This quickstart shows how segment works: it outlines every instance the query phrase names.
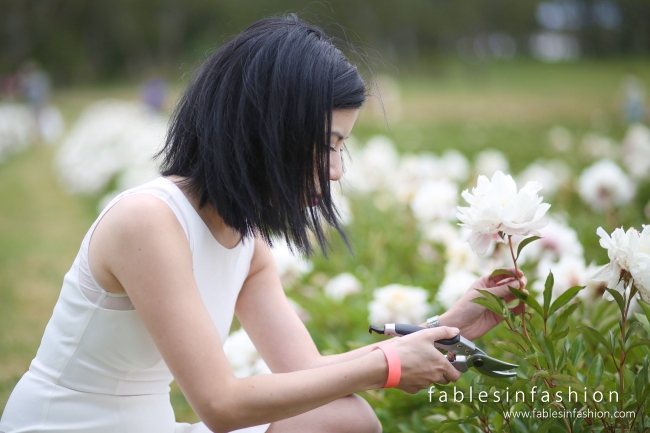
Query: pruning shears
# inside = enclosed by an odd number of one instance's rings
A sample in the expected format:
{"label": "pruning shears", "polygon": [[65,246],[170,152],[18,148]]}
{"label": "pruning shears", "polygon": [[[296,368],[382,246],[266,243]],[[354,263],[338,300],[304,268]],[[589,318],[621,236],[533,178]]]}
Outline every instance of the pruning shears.
{"label": "pruning shears", "polygon": [[[482,374],[487,376],[503,378],[516,376],[516,372],[512,371],[504,371],[517,368],[518,365],[499,360],[489,356],[471,341],[463,337],[460,334],[450,339],[435,340],[434,345],[437,349],[447,352],[447,358],[456,369],[461,372],[466,372],[469,368],[473,368]],[[382,328],[372,325],[368,328],[370,333],[375,332],[381,334],[392,336],[402,336],[426,329],[417,325],[388,323]]]}

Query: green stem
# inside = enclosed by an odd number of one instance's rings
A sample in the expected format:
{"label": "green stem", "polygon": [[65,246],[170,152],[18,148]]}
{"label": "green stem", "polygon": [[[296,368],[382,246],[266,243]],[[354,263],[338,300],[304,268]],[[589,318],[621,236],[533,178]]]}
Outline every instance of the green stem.
{"label": "green stem", "polygon": [[[512,235],[508,235],[508,242],[515,269],[515,276],[519,284],[519,289],[523,290],[524,286],[519,276],[519,271],[516,257],[515,257],[513,248],[512,243]],[[526,304],[522,301],[518,304],[522,306],[522,311],[521,315],[524,334],[527,340],[530,341],[530,337],[527,331],[525,318],[526,310]]]}

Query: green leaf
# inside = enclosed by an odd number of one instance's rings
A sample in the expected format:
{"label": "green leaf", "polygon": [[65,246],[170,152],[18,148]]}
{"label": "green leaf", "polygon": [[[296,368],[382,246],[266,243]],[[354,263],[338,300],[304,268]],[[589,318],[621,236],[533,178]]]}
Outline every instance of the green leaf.
{"label": "green leaf", "polygon": [[544,319],[547,319],[549,315],[548,312],[550,307],[552,296],[552,291],[554,283],[554,277],[551,270],[549,273],[545,282],[545,286],[543,294],[544,300]]}
{"label": "green leaf", "polygon": [[584,343],[582,335],[578,335],[571,345],[569,352],[569,358],[574,366],[579,362],[581,357],[584,350]]}
{"label": "green leaf", "polygon": [[587,374],[587,378],[586,382],[589,387],[593,387],[595,388],[599,386],[602,378],[603,372],[603,359],[599,353],[593,360],[591,364]]}
{"label": "green leaf", "polygon": [[646,339],[641,339],[637,340],[627,349],[630,350],[633,348],[640,346],[645,346],[650,347],[650,340]]}
{"label": "green leaf", "polygon": [[650,304],[649,304],[644,301],[640,299],[639,298],[638,303],[642,309],[647,319],[650,321]]}
{"label": "green leaf", "polygon": [[488,299],[489,299],[494,302],[494,304],[499,306],[503,308],[505,305],[503,300],[491,292],[487,290],[483,289],[475,289],[481,294]]}
{"label": "green leaf", "polygon": [[516,279],[517,278],[516,275],[512,272],[506,269],[497,269],[491,273],[489,278],[491,279],[497,276],[504,275],[510,276]]}
{"label": "green leaf", "polygon": [[486,298],[479,297],[472,299],[472,302],[482,306],[492,311],[500,316],[502,314],[502,310],[500,306],[495,306],[493,302]]}
{"label": "green leaf", "polygon": [[533,296],[527,294],[521,290],[513,287],[509,287],[510,291],[519,299],[532,308],[541,316],[543,316],[543,311],[541,307],[537,301]]}
{"label": "green leaf", "polygon": [[625,337],[625,342],[627,342],[630,338],[633,335],[643,328],[643,325],[638,321],[634,321],[630,326],[626,332]]}
{"label": "green leaf", "polygon": [[608,288],[604,289],[613,297],[619,307],[620,311],[622,315],[625,313],[625,301],[623,297],[620,292]]}
{"label": "green leaf", "polygon": [[555,354],[554,347],[551,341],[546,337],[544,337],[539,340],[540,346],[541,344],[543,354],[546,360],[549,370],[555,370]]}
{"label": "green leaf", "polygon": [[525,354],[523,350],[520,347],[513,343],[505,341],[497,341],[492,344],[495,346],[510,353],[514,354],[522,358]]}
{"label": "green leaf", "polygon": [[569,332],[569,328],[568,327],[563,330],[555,331],[549,336],[550,340],[553,341],[558,340],[567,336]]}
{"label": "green leaf", "polygon": [[551,417],[553,416],[550,416],[544,420],[534,431],[537,433],[546,433],[550,428],[557,420],[558,419]]}
{"label": "green leaf", "polygon": [[608,351],[608,353],[613,354],[613,347],[610,346],[610,344],[600,332],[593,328],[586,326],[582,326],[577,328],[583,330],[589,335],[589,336],[597,341],[605,347]]}
{"label": "green leaf", "polygon": [[561,307],[565,305],[573,299],[577,295],[579,291],[585,288],[585,286],[575,286],[568,289],[554,301],[548,312],[549,317],[551,315]]}
{"label": "green leaf", "polygon": [[518,260],[520,254],[524,247],[529,244],[541,238],[540,236],[532,236],[530,237],[525,239],[520,242],[517,250],[516,259],[514,260]]}
{"label": "green leaf", "polygon": [[556,329],[562,329],[567,323],[569,318],[573,313],[579,304],[577,303],[573,303],[566,307],[562,313],[558,317],[555,323],[554,328],[554,333]]}
{"label": "green leaf", "polygon": [[560,356],[557,361],[557,367],[556,367],[558,371],[561,371],[565,364],[567,359],[567,349],[563,346],[560,352]]}

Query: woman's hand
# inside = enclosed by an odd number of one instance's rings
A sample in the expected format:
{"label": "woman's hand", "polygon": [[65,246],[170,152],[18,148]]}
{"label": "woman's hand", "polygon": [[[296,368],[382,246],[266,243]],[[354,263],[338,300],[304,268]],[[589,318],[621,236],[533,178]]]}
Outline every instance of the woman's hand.
{"label": "woman's hand", "polygon": [[459,329],[445,326],[441,326],[431,329],[427,329],[400,337],[391,339],[384,342],[397,350],[401,365],[401,374],[400,383],[395,387],[413,395],[422,389],[429,388],[432,383],[445,384],[457,381],[462,375],[433,344],[437,340],[452,338],[459,334]]}
{"label": "woman's hand", "polygon": [[[440,325],[445,326],[451,326],[459,328],[462,336],[471,340],[482,336],[503,320],[501,316],[472,301],[474,298],[484,296],[477,289],[487,290],[501,298],[507,303],[515,299],[508,286],[519,288],[519,282],[515,278],[505,275],[500,275],[492,278],[485,276],[478,279],[451,309],[440,316]],[[520,303],[509,309],[516,315],[521,314],[525,305]],[[520,270],[519,275],[524,287],[523,291],[528,293],[525,289],[528,280]],[[515,274],[515,268],[505,268]]]}

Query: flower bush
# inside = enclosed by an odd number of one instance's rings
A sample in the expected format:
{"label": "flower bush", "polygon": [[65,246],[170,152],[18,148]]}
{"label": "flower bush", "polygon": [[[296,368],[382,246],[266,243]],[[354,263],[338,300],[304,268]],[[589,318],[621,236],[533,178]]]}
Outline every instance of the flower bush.
{"label": "flower bush", "polygon": [[[475,343],[493,357],[520,365],[514,379],[493,379],[469,370],[458,382],[409,395],[395,389],[375,390],[361,394],[370,402],[387,432],[469,431],[500,432],[589,432],[650,431],[649,385],[650,341],[650,307],[638,298],[648,294],[648,227],[637,230],[650,195],[650,173],[644,170],[646,159],[629,157],[621,148],[642,156],[648,150],[646,126],[636,124],[623,136],[622,145],[610,138],[588,132],[581,142],[560,126],[548,135],[555,153],[572,152],[574,142],[579,143],[580,161],[559,155],[535,155],[527,166],[492,148],[476,154],[471,160],[459,151],[400,153],[388,137],[372,136],[366,143],[350,140],[346,174],[336,190],[339,206],[345,210],[355,256],[348,255],[338,239],[331,240],[338,254],[305,258],[293,256],[279,241],[275,246],[276,263],[292,305],[307,327],[323,355],[338,353],[376,342],[383,337],[367,334],[368,325],[392,320],[416,324],[451,307],[476,278],[513,265],[513,258],[528,278],[527,293],[514,290],[527,312],[516,317],[500,299],[488,296],[476,301],[503,317],[504,321]],[[116,164],[64,178],[71,191],[82,193],[91,186],[98,196],[129,184],[120,180],[123,172],[140,168]],[[243,331],[235,328],[224,346],[238,376],[268,372]],[[77,125],[63,143],[82,142],[74,137],[87,129]],[[118,145],[108,140],[96,144],[94,149]],[[65,151],[65,143],[60,152],[79,157],[85,152]],[[469,206],[455,209],[463,197]],[[580,395],[569,402],[570,389]],[[548,412],[545,417],[532,416],[533,412]],[[614,417],[620,411],[634,416]],[[450,398],[439,401],[444,390]],[[619,221],[635,228],[620,228]],[[453,401],[456,393],[463,401]]]}

